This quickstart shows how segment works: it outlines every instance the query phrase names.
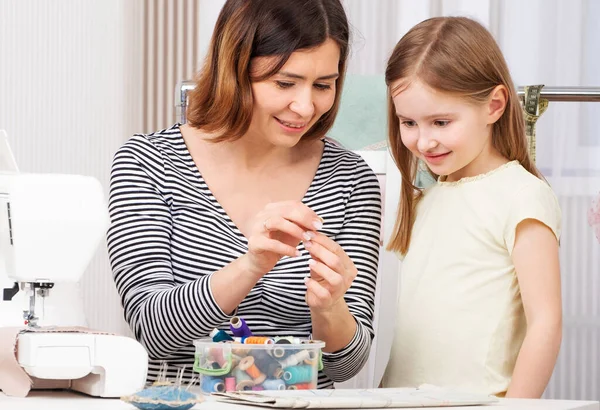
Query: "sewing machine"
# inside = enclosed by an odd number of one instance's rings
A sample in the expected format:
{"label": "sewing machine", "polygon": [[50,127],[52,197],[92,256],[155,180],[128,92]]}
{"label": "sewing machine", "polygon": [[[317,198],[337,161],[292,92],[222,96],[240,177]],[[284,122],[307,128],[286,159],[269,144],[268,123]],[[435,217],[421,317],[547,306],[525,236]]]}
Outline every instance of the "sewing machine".
{"label": "sewing machine", "polygon": [[6,134],[0,129],[0,276],[4,294],[0,316],[0,327],[19,325],[24,327],[17,340],[17,361],[34,382],[34,388],[68,388],[94,396],[107,397],[118,397],[131,394],[143,388],[146,380],[148,355],[142,345],[128,337],[97,333],[86,329],[81,298],[70,295],[93,256],[106,231],[108,220],[107,209],[101,184],[95,178],[73,175],[19,173],[7,143]]}

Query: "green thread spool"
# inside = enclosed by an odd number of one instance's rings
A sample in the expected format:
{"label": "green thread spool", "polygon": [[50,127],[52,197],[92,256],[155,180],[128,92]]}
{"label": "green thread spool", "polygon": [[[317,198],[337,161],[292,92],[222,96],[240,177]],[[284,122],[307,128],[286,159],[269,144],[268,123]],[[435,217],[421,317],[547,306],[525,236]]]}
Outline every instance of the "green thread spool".
{"label": "green thread spool", "polygon": [[283,378],[286,384],[292,384],[307,383],[312,381],[313,376],[312,367],[307,365],[303,365],[299,366],[287,367],[283,375]]}
{"label": "green thread spool", "polygon": [[255,384],[252,378],[243,370],[239,368],[235,368],[233,372],[234,374],[236,386],[236,391],[250,390]]}

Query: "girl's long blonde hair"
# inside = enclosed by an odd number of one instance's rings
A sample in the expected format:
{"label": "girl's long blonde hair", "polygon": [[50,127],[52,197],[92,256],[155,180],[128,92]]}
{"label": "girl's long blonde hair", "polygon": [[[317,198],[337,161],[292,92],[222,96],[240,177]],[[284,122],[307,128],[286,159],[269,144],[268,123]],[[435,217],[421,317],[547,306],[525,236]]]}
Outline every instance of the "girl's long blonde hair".
{"label": "girl's long blonde hair", "polygon": [[483,104],[497,86],[504,85],[508,91],[507,105],[501,118],[492,126],[492,145],[508,160],[518,160],[522,166],[532,174],[541,177],[529,155],[524,120],[518,97],[505,60],[495,40],[485,27],[473,20],[462,17],[439,17],[426,20],[413,27],[397,44],[387,64],[385,78],[388,89],[388,120],[389,144],[393,158],[402,175],[401,197],[394,229],[388,249],[405,255],[408,250],[418,201],[423,191],[414,185],[418,163],[417,158],[402,144],[399,123],[392,98],[392,84],[403,79],[417,79],[436,90],[462,97],[475,104]]}

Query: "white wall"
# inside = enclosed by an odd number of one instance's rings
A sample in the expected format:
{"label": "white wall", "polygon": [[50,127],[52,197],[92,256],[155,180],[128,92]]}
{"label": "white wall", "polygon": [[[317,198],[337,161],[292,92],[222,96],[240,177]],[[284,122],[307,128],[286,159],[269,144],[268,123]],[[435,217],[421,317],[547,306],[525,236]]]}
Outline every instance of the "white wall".
{"label": "white wall", "polygon": [[[73,0],[33,1],[5,0],[0,3],[0,128],[7,131],[21,172],[49,172],[83,174],[95,176],[108,188],[109,168],[113,153],[127,137],[139,128],[138,95],[140,87],[136,87],[140,61],[137,54],[139,37],[137,30],[135,4],[119,0],[85,1]],[[89,327],[120,333],[128,333],[127,328],[123,321],[119,303],[110,274],[104,242],[89,267],[81,283]],[[70,253],[65,248],[65,258]]]}

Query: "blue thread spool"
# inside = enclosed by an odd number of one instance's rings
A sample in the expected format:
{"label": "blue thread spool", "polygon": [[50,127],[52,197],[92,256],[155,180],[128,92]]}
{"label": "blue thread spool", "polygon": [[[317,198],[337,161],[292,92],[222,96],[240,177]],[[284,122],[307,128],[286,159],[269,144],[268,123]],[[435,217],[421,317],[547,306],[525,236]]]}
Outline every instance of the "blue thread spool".
{"label": "blue thread spool", "polygon": [[244,320],[237,316],[233,316],[230,321],[230,329],[233,335],[237,337],[248,337],[252,336],[252,333]]}
{"label": "blue thread spool", "polygon": [[280,379],[268,379],[263,382],[262,386],[263,386],[265,390],[285,390],[286,386],[284,381]]}
{"label": "blue thread spool", "polygon": [[201,389],[205,392],[209,393],[216,392],[225,392],[225,386],[222,379],[208,376],[204,376],[202,382]]}
{"label": "blue thread spool", "polygon": [[211,332],[209,336],[212,338],[213,342],[232,341],[233,341],[233,338],[223,331],[215,328]]}
{"label": "blue thread spool", "polygon": [[303,365],[299,366],[294,366],[286,368],[286,370],[283,375],[283,378],[286,384],[292,384],[307,383],[312,381],[313,372],[312,371],[312,367],[307,365]]}

